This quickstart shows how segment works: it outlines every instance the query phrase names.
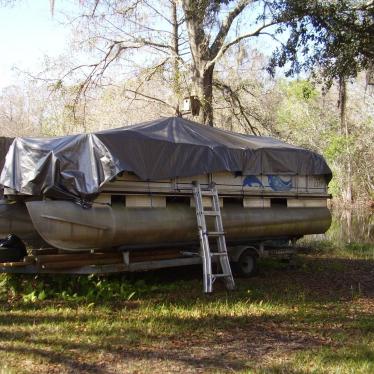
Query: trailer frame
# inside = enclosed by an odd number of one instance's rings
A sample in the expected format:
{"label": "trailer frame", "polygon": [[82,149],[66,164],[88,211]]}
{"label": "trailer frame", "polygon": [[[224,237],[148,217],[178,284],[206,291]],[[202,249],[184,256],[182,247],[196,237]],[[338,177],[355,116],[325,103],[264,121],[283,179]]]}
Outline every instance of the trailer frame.
{"label": "trailer frame", "polygon": [[[35,274],[102,274],[107,274],[131,272],[138,272],[177,267],[201,264],[201,259],[199,251],[196,247],[196,250],[188,251],[180,251],[181,257],[175,258],[145,261],[131,261],[130,256],[131,250],[121,251],[123,260],[121,263],[95,265],[95,264],[73,268],[59,269],[43,269],[41,265],[36,263],[20,262],[6,263],[0,264],[0,273]],[[227,248],[230,260],[234,265],[238,263],[243,253],[250,251],[256,261],[260,258],[275,258],[290,259],[297,254],[298,250],[296,246],[267,246],[262,242],[257,245],[241,245]],[[247,274],[246,276],[250,276],[253,274]]]}

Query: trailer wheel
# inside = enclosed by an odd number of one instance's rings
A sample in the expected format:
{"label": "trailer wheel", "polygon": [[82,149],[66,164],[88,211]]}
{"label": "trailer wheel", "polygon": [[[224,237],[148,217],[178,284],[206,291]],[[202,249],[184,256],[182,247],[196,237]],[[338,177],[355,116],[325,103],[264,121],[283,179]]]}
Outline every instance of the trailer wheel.
{"label": "trailer wheel", "polygon": [[25,245],[20,238],[13,234],[9,234],[5,239],[0,240],[0,263],[7,262],[17,262],[22,260],[27,254]]}
{"label": "trailer wheel", "polygon": [[238,261],[233,264],[233,269],[236,275],[240,277],[250,277],[256,275],[258,270],[257,263],[257,255],[251,250],[245,250],[240,256],[238,260]]}

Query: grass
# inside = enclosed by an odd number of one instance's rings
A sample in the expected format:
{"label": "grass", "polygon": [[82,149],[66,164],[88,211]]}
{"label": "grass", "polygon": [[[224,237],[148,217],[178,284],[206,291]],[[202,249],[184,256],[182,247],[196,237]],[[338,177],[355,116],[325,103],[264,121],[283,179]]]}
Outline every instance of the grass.
{"label": "grass", "polygon": [[270,261],[262,263],[260,274],[256,278],[238,280],[238,290],[229,294],[218,283],[214,295],[204,296],[201,292],[200,268],[152,272],[128,277],[72,277],[27,277],[3,276],[0,288],[0,373],[150,373],[187,372],[291,373],[374,373],[374,261],[369,258],[363,259],[360,251],[354,249],[349,256],[344,248],[342,252],[325,243],[319,246],[315,253],[299,257],[297,268],[291,270]]}
{"label": "grass", "polygon": [[355,242],[347,243],[341,242],[337,244],[329,240],[317,240],[303,239],[299,242],[303,245],[313,248],[313,253],[321,256],[330,257],[344,258],[349,259],[355,259],[374,260],[374,244],[370,243],[365,243]]}

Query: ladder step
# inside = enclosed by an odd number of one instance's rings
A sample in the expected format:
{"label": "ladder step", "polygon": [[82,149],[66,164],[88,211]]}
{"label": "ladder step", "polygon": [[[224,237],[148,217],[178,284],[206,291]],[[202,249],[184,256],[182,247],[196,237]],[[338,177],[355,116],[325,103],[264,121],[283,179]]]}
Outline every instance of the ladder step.
{"label": "ladder step", "polygon": [[215,196],[216,194],[215,192],[211,191],[201,191],[201,195],[204,196]]}
{"label": "ladder step", "polygon": [[224,252],[211,252],[211,256],[228,256],[228,254]]}
{"label": "ladder step", "polygon": [[217,211],[203,211],[203,214],[207,216],[218,216],[221,214]]}
{"label": "ladder step", "polygon": [[222,232],[209,231],[205,233],[205,235],[210,236],[216,237],[219,236],[225,235],[225,232],[222,231]]}
{"label": "ladder step", "polygon": [[230,274],[212,274],[212,277],[215,278],[231,277],[233,276]]}

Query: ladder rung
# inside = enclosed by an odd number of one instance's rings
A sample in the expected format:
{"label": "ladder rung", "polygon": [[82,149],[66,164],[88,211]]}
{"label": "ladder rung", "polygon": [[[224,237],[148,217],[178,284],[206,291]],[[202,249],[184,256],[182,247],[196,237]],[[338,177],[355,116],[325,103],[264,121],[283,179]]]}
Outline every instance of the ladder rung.
{"label": "ladder rung", "polygon": [[228,254],[224,252],[211,252],[211,256],[228,256]]}
{"label": "ladder rung", "polygon": [[211,191],[201,191],[201,195],[204,196],[215,196],[216,194],[215,192]]}
{"label": "ladder rung", "polygon": [[203,211],[203,214],[207,216],[218,216],[221,214],[217,211]]}
{"label": "ladder rung", "polygon": [[211,236],[220,236],[225,235],[225,232],[221,231],[223,232],[219,232],[209,231],[205,233],[206,235]]}
{"label": "ladder rung", "polygon": [[233,275],[229,274],[225,274],[221,273],[223,274],[212,274],[212,277],[215,278],[231,277]]}

